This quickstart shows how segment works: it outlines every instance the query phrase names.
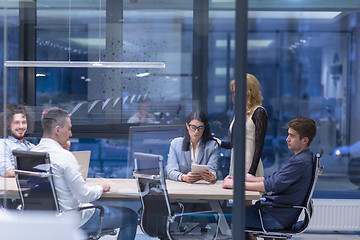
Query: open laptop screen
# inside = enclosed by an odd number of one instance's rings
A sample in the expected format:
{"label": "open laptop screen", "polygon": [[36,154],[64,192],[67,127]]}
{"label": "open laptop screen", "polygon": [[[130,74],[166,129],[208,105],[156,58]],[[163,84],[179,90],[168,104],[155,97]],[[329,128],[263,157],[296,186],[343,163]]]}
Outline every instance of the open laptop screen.
{"label": "open laptop screen", "polygon": [[92,151],[72,151],[71,153],[74,155],[78,162],[80,167],[80,171],[85,181],[87,178],[89,167],[91,152]]}

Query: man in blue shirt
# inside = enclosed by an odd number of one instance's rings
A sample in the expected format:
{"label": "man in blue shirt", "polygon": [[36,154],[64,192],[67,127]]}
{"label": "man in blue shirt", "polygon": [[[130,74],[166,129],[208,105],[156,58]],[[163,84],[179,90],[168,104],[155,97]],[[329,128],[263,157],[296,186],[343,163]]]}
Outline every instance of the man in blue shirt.
{"label": "man in blue shirt", "polygon": [[[291,157],[287,165],[276,171],[271,175],[267,177],[246,177],[245,182],[245,189],[248,190],[258,191],[264,193],[265,202],[269,202],[277,204],[296,205],[301,205],[303,204],[311,183],[313,162],[313,154],[309,150],[310,144],[316,134],[316,123],[311,119],[303,117],[298,117],[290,121],[288,125],[288,136],[286,140],[290,150],[294,151],[294,156]],[[262,214],[265,229],[281,229],[289,227],[296,223],[301,210],[299,209],[285,209],[269,207],[262,208]],[[253,206],[246,206],[246,227],[261,228],[261,225],[258,210]]]}
{"label": "man in blue shirt", "polygon": [[[8,105],[6,111],[7,133],[3,134],[3,136],[8,134],[8,138],[0,139],[0,176],[10,177],[14,177],[14,157],[12,153],[13,150],[22,150],[27,151],[33,148],[35,146],[24,139],[26,133],[29,127],[32,126],[33,118],[26,106],[12,103]],[[4,117],[2,113],[1,120],[1,131],[3,128],[3,121]]]}

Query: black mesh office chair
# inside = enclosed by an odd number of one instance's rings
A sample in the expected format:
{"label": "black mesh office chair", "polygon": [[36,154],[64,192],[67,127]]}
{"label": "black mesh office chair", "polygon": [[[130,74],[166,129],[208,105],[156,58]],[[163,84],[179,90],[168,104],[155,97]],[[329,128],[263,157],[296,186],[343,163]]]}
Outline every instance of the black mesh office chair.
{"label": "black mesh office chair", "polygon": [[[184,217],[194,216],[199,217],[200,214],[215,215],[215,218],[219,220],[218,213],[214,211],[207,211],[187,213],[173,213],[170,206],[170,202],[168,196],[162,160],[162,156],[158,155],[134,152],[134,157],[135,169],[133,174],[137,181],[140,196],[142,205],[141,220],[141,228],[144,233],[151,237],[157,237],[164,240],[181,239],[199,239],[199,236],[193,236],[186,234],[189,232],[181,233],[175,231],[176,227],[173,225],[179,225]],[[217,237],[218,228],[217,230],[213,238]],[[179,221],[175,220],[179,217]]]}
{"label": "black mesh office chair", "polygon": [[[18,209],[21,210],[42,210],[53,211],[60,216],[64,212],[60,210],[58,203],[52,175],[49,154],[45,152],[40,152],[20,151],[14,150],[13,153],[14,157],[15,173],[16,180],[21,200],[21,204]],[[98,239],[105,235],[116,235],[116,231],[112,229],[101,230],[104,212],[104,208],[101,206],[88,206],[71,210],[78,211],[91,208],[98,208],[100,211],[100,216],[101,220],[99,225],[99,229],[97,232],[88,234],[88,239]]]}
{"label": "black mesh office chair", "polygon": [[[266,239],[288,239],[295,235],[303,233],[307,228],[309,226],[313,210],[312,196],[315,189],[317,180],[319,175],[323,173],[323,166],[321,166],[321,158],[323,151],[316,153],[313,160],[312,179],[310,186],[303,205],[299,206],[283,205],[268,203],[262,203],[258,200],[255,204],[255,207],[258,208],[262,229],[250,228],[246,228],[246,232],[252,233],[256,236]],[[273,230],[265,230],[261,216],[261,208],[266,206],[271,206],[281,208],[295,208],[302,209],[302,214],[300,214],[297,223],[290,227],[285,229]]]}

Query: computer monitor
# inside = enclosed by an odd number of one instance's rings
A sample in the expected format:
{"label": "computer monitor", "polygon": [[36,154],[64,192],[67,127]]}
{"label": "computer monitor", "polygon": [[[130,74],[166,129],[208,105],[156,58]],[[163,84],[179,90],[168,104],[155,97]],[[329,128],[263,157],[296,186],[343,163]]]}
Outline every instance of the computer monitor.
{"label": "computer monitor", "polygon": [[184,125],[145,125],[143,126],[131,126],[129,129],[129,149],[127,169],[127,177],[132,178],[134,167],[134,163],[133,156],[134,152],[148,153],[160,155],[163,157],[163,161],[166,166],[167,158],[168,154],[171,140],[177,137],[182,137],[185,129]]}

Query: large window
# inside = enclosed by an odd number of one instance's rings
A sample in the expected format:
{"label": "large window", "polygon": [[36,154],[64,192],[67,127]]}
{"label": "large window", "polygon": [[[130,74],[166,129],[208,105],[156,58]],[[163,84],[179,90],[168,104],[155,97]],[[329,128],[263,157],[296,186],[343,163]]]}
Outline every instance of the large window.
{"label": "large window", "polygon": [[[330,5],[321,9],[309,4],[306,11],[274,11],[279,7],[257,6],[257,1],[249,1],[248,50],[248,72],[255,75],[259,80],[262,86],[263,104],[269,114],[269,123],[262,158],[265,168],[265,174],[270,174],[275,170],[287,163],[291,153],[288,149],[285,140],[287,136],[287,123],[291,118],[302,115],[313,118],[317,123],[317,135],[311,146],[312,151],[324,150],[323,164],[326,172],[320,178],[316,193],[316,197],[326,197],[341,198],[345,197],[358,198],[359,194],[358,190],[359,184],[358,175],[360,170],[357,153],[358,131],[350,127],[357,123],[357,114],[350,110],[358,103],[354,95],[357,88],[356,74],[354,67],[357,61],[357,53],[355,48],[357,41],[357,29],[355,25],[358,16],[356,12],[352,12],[337,10],[327,11]],[[213,124],[212,128],[216,136],[227,138],[229,134],[227,130],[233,114],[233,108],[229,91],[229,82],[234,78],[234,62],[235,36],[233,30],[233,22],[228,11],[215,12],[210,15],[211,26],[209,32],[209,80],[208,111]],[[230,151],[223,151],[223,158],[230,158]]]}
{"label": "large window", "polygon": [[[181,5],[165,5],[157,2],[153,4],[131,1],[120,4],[115,1],[82,3],[72,2],[55,3],[43,0],[37,3],[34,47],[37,61],[64,61],[165,62],[166,69],[135,68],[127,69],[37,67],[34,76],[36,93],[29,93],[27,88],[18,92],[18,68],[7,68],[8,84],[8,102],[13,102],[23,98],[17,94],[36,94],[34,103],[38,109],[55,105],[60,106],[73,113],[75,123],[85,124],[124,123],[135,113],[142,98],[151,100],[149,108],[155,118],[154,124],[181,123],[197,99],[193,99],[192,53],[193,49],[193,6],[191,2]],[[258,7],[256,1],[249,1],[248,72],[254,74],[260,81],[264,98],[263,103],[269,113],[269,125],[263,159],[269,173],[285,163],[289,155],[285,142],[286,134],[286,124],[293,116],[302,115],[314,118],[318,125],[318,134],[312,146],[313,150],[325,149],[324,164],[327,168],[318,189],[325,192],[332,191],[333,179],[341,180],[342,185],[339,189],[352,192],[357,196],[357,171],[349,170],[349,166],[357,166],[356,144],[358,140],[356,127],[358,116],[352,109],[356,106],[357,72],[357,13],[327,6],[322,9],[309,3],[297,7],[306,6],[306,11],[277,11],[277,5]],[[228,85],[234,74],[234,4],[222,5],[211,3],[209,9],[208,30],[208,78],[207,99],[208,113],[214,134],[223,138],[228,135],[228,126],[233,113]],[[15,3],[8,11],[7,28],[7,60],[19,60],[19,31],[27,22],[19,21],[16,9]],[[30,76],[22,76],[25,80],[29,80]],[[24,11],[30,11],[25,5]],[[230,155],[225,151],[224,156]]]}
{"label": "large window", "polygon": [[[235,1],[221,1],[211,0],[201,9],[196,1],[136,1],[92,1],[66,1],[38,0],[28,5],[12,1],[8,4],[6,24],[2,25],[0,45],[5,48],[0,58],[0,72],[5,78],[8,87],[4,90],[4,78],[0,82],[0,89],[4,94],[0,101],[25,103],[34,108],[36,122],[33,137],[41,137],[40,117],[42,109],[53,106],[60,106],[73,114],[73,150],[92,150],[90,176],[127,177],[131,171],[129,164],[129,127],[136,125],[173,125],[184,124],[185,117],[194,107],[203,106],[209,117],[213,134],[223,140],[229,137],[228,127],[234,114],[229,85],[235,74]],[[269,117],[268,128],[262,157],[266,175],[285,165],[291,154],[286,145],[287,124],[290,119],[300,115],[313,118],[318,126],[317,135],[311,146],[312,151],[324,150],[323,163],[325,167],[324,175],[320,177],[315,194],[318,198],[360,198],[360,157],[359,98],[357,94],[359,87],[359,12],[360,3],[356,0],[342,1],[340,6],[334,1],[267,1],[249,0],[248,27],[247,71],[257,77],[262,86],[263,102]],[[9,60],[16,61],[20,60],[74,62],[133,62],[144,64],[144,67],[121,68],[115,67],[67,67],[33,66],[28,68],[18,67],[3,67],[3,63]],[[228,173],[230,150],[221,149],[219,154],[220,178]],[[149,112],[151,121],[138,123],[128,120],[141,108]],[[165,68],[146,67],[146,63],[165,63]],[[2,41],[5,32],[7,42]]]}
{"label": "large window", "polygon": [[[62,105],[70,111],[78,111],[79,115],[83,108],[88,109],[99,100],[103,103],[108,100],[109,111],[116,111],[118,122],[126,123],[135,112],[138,107],[138,102],[145,98],[151,101],[150,110],[155,113],[156,123],[170,123],[182,117],[192,109],[187,109],[186,101],[191,101],[192,95],[191,75],[192,27],[192,3],[186,4],[186,9],[178,9],[174,7],[168,7],[155,1],[151,4],[140,2],[102,1],[91,1],[87,4],[80,4],[75,2],[59,4],[46,1],[38,1],[36,39],[37,60],[54,61],[96,61],[119,62],[164,62],[167,66],[163,69],[139,68],[106,69],[102,68],[93,69],[83,68],[37,68],[36,89],[36,106],[44,106],[50,104]],[[82,103],[81,108],[75,108]],[[83,118],[89,117],[83,114]]]}

